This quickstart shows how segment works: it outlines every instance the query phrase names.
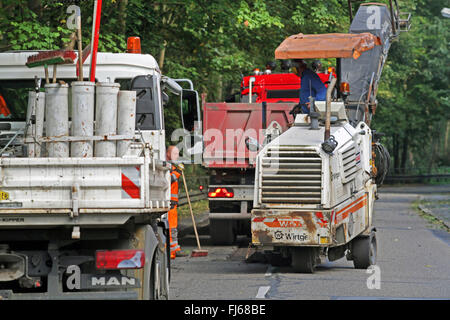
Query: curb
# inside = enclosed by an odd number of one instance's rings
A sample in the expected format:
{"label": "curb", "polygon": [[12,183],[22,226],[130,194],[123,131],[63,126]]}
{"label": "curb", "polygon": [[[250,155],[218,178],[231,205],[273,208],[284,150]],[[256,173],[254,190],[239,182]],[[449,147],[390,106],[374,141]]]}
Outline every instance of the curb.
{"label": "curb", "polygon": [[423,205],[418,205],[419,210],[426,214],[431,216],[435,218],[437,220],[448,229],[450,229],[450,228],[446,221],[443,220],[432,212],[431,210],[427,208]]}

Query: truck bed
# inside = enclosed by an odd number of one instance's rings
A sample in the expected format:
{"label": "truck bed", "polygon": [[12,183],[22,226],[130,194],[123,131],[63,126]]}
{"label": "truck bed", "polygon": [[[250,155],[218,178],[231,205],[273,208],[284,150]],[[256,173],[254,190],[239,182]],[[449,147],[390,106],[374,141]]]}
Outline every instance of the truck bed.
{"label": "truck bed", "polygon": [[[256,139],[261,146],[264,140],[262,118],[262,104],[256,103],[222,103],[206,103],[204,107],[203,114],[204,151],[203,155],[205,167],[214,168],[249,168],[253,167],[257,152],[251,152],[246,148],[245,139],[249,137]],[[268,127],[274,120],[278,123],[284,132],[288,127],[289,123],[293,122],[293,116],[288,113],[296,103],[285,103],[267,103],[267,119],[266,123]]]}
{"label": "truck bed", "polygon": [[80,213],[147,213],[165,211],[170,207],[170,197],[168,181],[168,167],[161,163],[153,163],[148,157],[132,157],[128,158],[0,158],[0,192],[2,196],[0,202],[0,215],[13,213],[18,214],[43,214],[47,213],[62,214],[69,213],[76,216]]}

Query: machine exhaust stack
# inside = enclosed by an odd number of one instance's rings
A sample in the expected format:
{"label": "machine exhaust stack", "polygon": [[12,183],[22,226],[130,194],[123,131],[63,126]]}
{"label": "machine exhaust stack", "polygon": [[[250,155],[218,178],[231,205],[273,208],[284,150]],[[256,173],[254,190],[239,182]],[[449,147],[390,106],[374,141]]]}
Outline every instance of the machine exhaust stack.
{"label": "machine exhaust stack", "polygon": [[331,117],[331,98],[332,92],[336,84],[336,78],[333,78],[327,89],[326,98],[326,111],[325,128],[325,132],[324,141],[328,140],[330,137]]}

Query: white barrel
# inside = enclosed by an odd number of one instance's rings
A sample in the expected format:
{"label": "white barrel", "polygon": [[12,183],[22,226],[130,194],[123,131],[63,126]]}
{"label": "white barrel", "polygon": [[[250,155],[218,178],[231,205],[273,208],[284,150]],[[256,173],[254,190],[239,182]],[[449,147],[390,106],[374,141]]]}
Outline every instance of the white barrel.
{"label": "white barrel", "polygon": [[[117,132],[118,135],[135,135],[136,115],[136,91],[125,91],[121,90],[123,91],[119,91],[118,98],[118,109]],[[130,141],[117,141],[117,156],[121,157],[127,152]]]}
{"label": "white barrel", "polygon": [[[94,133],[94,114],[95,92],[95,83],[93,82],[76,81],[71,83],[72,91],[72,95],[71,99],[72,103],[72,127],[71,136],[92,137]],[[93,141],[84,141],[82,142],[71,142],[71,157],[80,157],[84,158],[93,156]]]}
{"label": "white barrel", "polygon": [[[65,137],[69,136],[68,105],[68,98],[69,86],[66,84],[53,83],[45,85],[45,89],[46,97],[45,101],[46,137]],[[69,142],[48,142],[47,147],[48,157],[69,157]]]}
{"label": "white barrel", "polygon": [[[26,119],[26,123],[29,124],[26,131],[26,138],[34,138],[37,140],[43,136],[44,121],[45,109],[45,93],[43,92],[36,93],[35,91],[30,91],[28,97],[28,106]],[[28,157],[41,157],[41,147],[42,143],[32,143],[28,145]],[[34,116],[34,121],[30,121],[30,117]]]}
{"label": "white barrel", "polygon": [[[98,136],[115,135],[117,131],[117,105],[118,93],[121,86],[117,83],[97,83],[96,87],[96,102],[95,125],[95,134]],[[116,141],[97,141],[95,144],[95,157],[116,157]]]}

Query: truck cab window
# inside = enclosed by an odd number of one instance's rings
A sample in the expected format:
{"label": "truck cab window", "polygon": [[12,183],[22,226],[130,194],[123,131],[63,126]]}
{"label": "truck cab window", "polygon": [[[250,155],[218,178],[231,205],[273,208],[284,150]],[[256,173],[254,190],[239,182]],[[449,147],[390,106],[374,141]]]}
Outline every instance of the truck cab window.
{"label": "truck cab window", "polygon": [[28,92],[34,88],[34,81],[24,80],[0,80],[0,120],[5,119],[9,121],[25,121],[28,101]]}

